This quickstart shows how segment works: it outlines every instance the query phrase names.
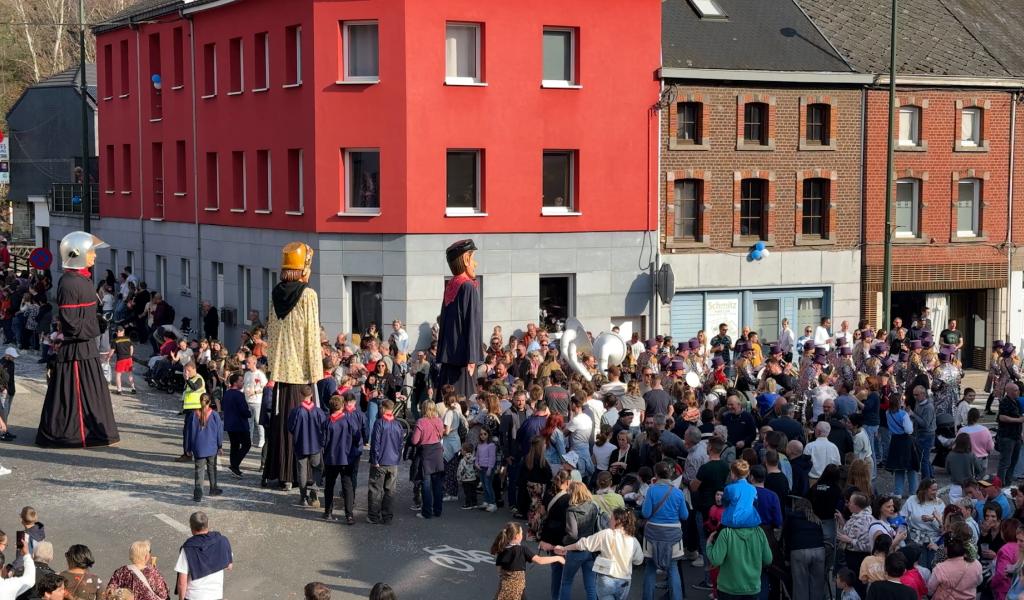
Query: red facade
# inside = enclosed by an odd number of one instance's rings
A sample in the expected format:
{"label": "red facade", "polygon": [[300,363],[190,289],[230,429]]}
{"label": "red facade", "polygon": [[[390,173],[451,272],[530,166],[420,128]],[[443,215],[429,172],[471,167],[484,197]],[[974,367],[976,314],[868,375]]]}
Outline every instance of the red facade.
{"label": "red facade", "polygon": [[[555,3],[532,0],[504,3],[452,0],[442,4],[391,0],[348,2],[238,0],[225,4],[185,7],[189,19],[172,15],[154,23],[102,32],[97,36],[99,77],[102,216],[187,222],[230,226],[330,233],[390,233],[635,231],[654,229],[657,116],[650,108],[658,99],[660,3],[655,1],[577,0]],[[379,150],[379,214],[354,213],[345,209],[346,150]],[[455,149],[477,150],[479,210],[466,217],[446,216],[446,152]],[[446,25],[473,24],[478,32],[476,66],[481,85],[446,85]],[[376,23],[379,82],[346,82],[346,24]],[[572,157],[569,214],[542,215],[543,163],[546,149]],[[542,86],[546,27],[570,32],[572,86]],[[159,74],[161,90],[152,84]]]}

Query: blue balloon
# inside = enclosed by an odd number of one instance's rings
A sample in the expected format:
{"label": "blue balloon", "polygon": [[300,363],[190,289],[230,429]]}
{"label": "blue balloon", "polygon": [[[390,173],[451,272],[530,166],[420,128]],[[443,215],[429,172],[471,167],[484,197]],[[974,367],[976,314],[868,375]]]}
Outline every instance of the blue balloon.
{"label": "blue balloon", "polygon": [[76,195],[72,197],[71,201],[73,205],[77,205],[81,203],[82,200],[80,196]]}
{"label": "blue balloon", "polygon": [[746,261],[749,262],[753,262],[754,260],[754,259],[751,254],[748,254],[746,257]]}
{"label": "blue balloon", "polygon": [[756,251],[762,251],[764,250],[766,246],[764,242],[763,241],[759,241],[755,243],[754,247]]}
{"label": "blue balloon", "polygon": [[754,249],[750,254],[753,260],[761,260],[762,258],[762,254],[761,250],[757,249]]}
{"label": "blue balloon", "polygon": [[152,82],[155,84],[157,84],[161,82],[161,76],[158,74],[153,74],[151,78]]}

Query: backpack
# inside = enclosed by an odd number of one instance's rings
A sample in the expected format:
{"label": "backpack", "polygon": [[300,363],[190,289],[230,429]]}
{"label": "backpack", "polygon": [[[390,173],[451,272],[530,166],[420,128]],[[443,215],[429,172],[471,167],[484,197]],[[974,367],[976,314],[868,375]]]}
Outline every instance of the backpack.
{"label": "backpack", "polygon": [[468,424],[466,419],[461,413],[457,411],[456,415],[459,420],[459,423],[457,427],[457,431],[460,439],[460,441],[464,443],[468,435]]}

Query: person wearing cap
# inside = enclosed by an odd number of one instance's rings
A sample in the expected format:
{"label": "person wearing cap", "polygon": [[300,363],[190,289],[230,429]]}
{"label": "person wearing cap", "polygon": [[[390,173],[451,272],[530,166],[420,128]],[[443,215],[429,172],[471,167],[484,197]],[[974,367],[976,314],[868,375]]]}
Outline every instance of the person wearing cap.
{"label": "person wearing cap", "polygon": [[[0,360],[0,364],[3,368],[0,372],[0,417],[5,423],[9,423],[9,417],[15,393],[15,364],[14,360],[20,355],[14,347],[8,347]],[[0,435],[0,441],[11,441],[17,437],[5,429]]]}
{"label": "person wearing cap", "polygon": [[57,298],[63,341],[57,353],[56,364],[48,384],[36,437],[36,444],[45,447],[85,447],[108,446],[119,442],[119,434],[113,412],[108,383],[104,375],[95,338],[101,335],[98,317],[97,298],[90,274],[96,260],[96,249],[107,247],[105,242],[87,232],[72,232],[63,238],[60,244],[63,273],[58,284]]}
{"label": "person wearing cap", "polygon": [[860,342],[853,348],[853,361],[859,372],[866,372],[865,367],[865,363],[870,357],[875,335],[873,330],[869,329],[862,330]]}
{"label": "person wearing cap", "polygon": [[736,375],[736,388],[742,392],[754,392],[757,388],[758,383],[756,369],[754,365],[755,351],[749,343],[741,340],[736,343],[736,349],[737,359],[734,364]]}
{"label": "person wearing cap", "polygon": [[440,365],[437,387],[449,384],[454,385],[458,396],[468,399],[474,392],[474,372],[477,364],[483,362],[482,342],[483,334],[482,301],[476,276],[477,262],[475,257],[477,248],[472,239],[464,239],[454,243],[446,249],[446,260],[453,277],[446,285],[441,310],[438,340],[438,361]]}
{"label": "person wearing cap", "polygon": [[938,388],[935,392],[935,410],[938,415],[952,415],[953,409],[960,397],[962,370],[953,363],[957,349],[951,346],[942,349],[939,353],[940,364],[933,372],[933,389]]}
{"label": "person wearing cap", "polygon": [[843,381],[848,390],[852,391],[855,386],[857,378],[857,369],[853,360],[853,347],[846,345],[839,349],[839,359],[835,371],[839,381]]}

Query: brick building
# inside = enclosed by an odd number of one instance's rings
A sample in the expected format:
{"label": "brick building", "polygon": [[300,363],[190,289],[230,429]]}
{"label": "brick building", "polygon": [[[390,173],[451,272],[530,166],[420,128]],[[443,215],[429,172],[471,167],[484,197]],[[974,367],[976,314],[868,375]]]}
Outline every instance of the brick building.
{"label": "brick building", "polygon": [[[733,336],[745,324],[760,333],[763,340],[776,341],[782,319],[787,318],[797,336],[826,316],[832,317],[836,328],[843,319],[855,329],[860,311],[863,88],[872,78],[854,72],[792,1],[765,4],[743,0],[680,0],[663,4],[663,66],[660,73],[666,89],[661,106],[660,238],[663,262],[671,264],[676,274],[676,291],[669,314],[661,323],[677,338],[687,339],[703,328],[711,338],[720,322],[728,322]],[[763,241],[770,255],[760,260],[747,260],[752,246]]]}
{"label": "brick building", "polygon": [[[956,319],[965,336],[965,364],[983,368],[992,339],[1021,340],[1021,267],[1012,250],[1019,239],[1022,204],[1020,168],[1011,179],[1010,164],[1019,163],[1021,128],[1017,120],[1016,150],[1012,147],[1014,114],[1024,80],[1024,59],[1008,40],[1020,26],[1020,15],[1006,5],[1007,12],[969,0],[902,0],[897,45],[897,81],[893,203],[894,235],[892,285],[892,315],[909,324],[928,306],[935,329],[945,328],[947,319]],[[881,74],[868,89],[866,102],[864,243],[862,293],[864,317],[881,326],[886,168],[888,77]],[[817,26],[858,72],[888,73],[889,0],[797,0]],[[1019,225],[1015,237],[1009,236],[1011,220]],[[1018,20],[1016,26],[1005,20],[1009,14]],[[972,23],[978,30],[970,32],[963,23]],[[1017,188],[1011,200],[1011,184]]]}

